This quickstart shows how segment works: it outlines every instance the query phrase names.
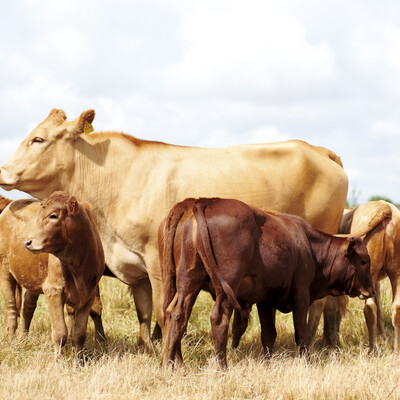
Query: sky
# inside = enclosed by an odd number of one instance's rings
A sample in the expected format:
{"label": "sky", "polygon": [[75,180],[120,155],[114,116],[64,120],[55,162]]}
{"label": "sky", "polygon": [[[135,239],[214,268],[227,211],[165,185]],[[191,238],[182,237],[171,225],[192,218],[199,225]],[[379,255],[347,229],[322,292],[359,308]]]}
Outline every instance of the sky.
{"label": "sky", "polygon": [[[385,0],[322,1],[314,0],[246,0],[129,0],[71,0],[64,2],[45,0],[14,0],[1,9],[0,21],[0,165],[8,158],[32,129],[46,117],[52,108],[62,108],[72,120],[91,107],[96,110],[94,129],[122,131],[140,138],[190,146],[219,147],[245,143],[272,142],[298,138],[335,151],[341,158],[349,178],[349,201],[361,204],[377,194],[400,204],[400,2]],[[0,189],[0,194],[14,199],[28,196],[18,191],[7,192]]]}

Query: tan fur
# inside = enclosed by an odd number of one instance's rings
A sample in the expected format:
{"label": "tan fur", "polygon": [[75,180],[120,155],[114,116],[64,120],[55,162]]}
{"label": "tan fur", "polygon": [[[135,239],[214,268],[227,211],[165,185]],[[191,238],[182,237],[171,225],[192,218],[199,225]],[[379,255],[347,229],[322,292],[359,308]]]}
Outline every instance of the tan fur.
{"label": "tan fur", "polygon": [[[57,121],[51,116],[31,132],[16,151],[0,169],[0,185],[6,189],[17,188],[41,199],[60,189],[73,194],[76,198],[90,203],[102,237],[107,265],[118,278],[131,286],[141,324],[141,340],[148,344],[150,340],[149,331],[152,309],[152,290],[158,324],[162,325],[163,319],[162,305],[163,301],[161,276],[157,248],[157,232],[159,224],[174,204],[188,197],[214,196],[235,198],[262,209],[270,209],[302,216],[316,228],[332,234],[337,232],[347,196],[347,176],[331,152],[298,141],[252,145],[233,146],[219,149],[207,149],[179,146],[141,140],[118,133],[107,133],[79,134],[84,120],[94,114],[85,112],[73,121],[62,121],[60,110]],[[31,142],[36,137],[43,137],[46,141],[42,144]]]}
{"label": "tan fur", "polygon": [[[392,322],[395,329],[395,337],[394,350],[400,352],[400,278],[400,211],[393,205],[382,200],[365,203],[353,210],[350,229],[348,223],[346,233],[351,233],[363,230],[368,230],[363,239],[367,247],[371,260],[371,273],[374,283],[379,291],[379,281],[388,275],[391,282],[393,291],[392,314]],[[376,350],[376,332],[383,333],[383,322],[379,295],[373,300],[371,299],[366,302],[364,310],[369,334],[370,350]]]}

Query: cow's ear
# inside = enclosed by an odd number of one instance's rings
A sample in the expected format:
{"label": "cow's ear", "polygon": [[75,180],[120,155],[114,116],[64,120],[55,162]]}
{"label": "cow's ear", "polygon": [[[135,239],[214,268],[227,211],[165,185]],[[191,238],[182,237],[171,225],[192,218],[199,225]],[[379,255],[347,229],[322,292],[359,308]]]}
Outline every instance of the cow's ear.
{"label": "cow's ear", "polygon": [[58,122],[60,124],[63,122],[67,119],[65,112],[63,110],[54,108],[54,109],[51,110],[47,118],[47,119],[51,119]]}
{"label": "cow's ear", "polygon": [[95,110],[91,109],[90,110],[84,111],[77,120],[76,124],[73,128],[73,132],[75,135],[79,135],[83,133],[87,133],[86,134],[90,133],[94,130],[92,124],[93,121],[95,116]]}
{"label": "cow's ear", "polygon": [[79,204],[77,200],[74,196],[71,196],[68,201],[67,207],[67,211],[68,215],[72,215],[73,216],[79,213]]}

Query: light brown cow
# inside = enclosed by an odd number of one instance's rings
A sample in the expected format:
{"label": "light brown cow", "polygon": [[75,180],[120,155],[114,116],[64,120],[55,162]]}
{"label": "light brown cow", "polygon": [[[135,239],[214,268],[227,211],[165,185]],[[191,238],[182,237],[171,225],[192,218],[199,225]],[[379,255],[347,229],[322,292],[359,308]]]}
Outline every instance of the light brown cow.
{"label": "light brown cow", "polygon": [[[375,298],[366,301],[364,311],[369,334],[370,351],[376,351],[376,331],[383,335],[383,318],[380,300],[380,292],[379,281],[388,275],[391,282],[393,294],[392,313],[392,319],[395,330],[395,350],[400,352],[400,281],[398,277],[400,273],[400,231],[400,211],[393,205],[382,200],[369,202],[358,207],[345,210],[341,223],[339,233],[343,235],[360,235],[369,252],[371,260],[371,273],[377,294]],[[324,340],[326,344],[331,345],[339,344],[339,333],[341,320],[346,310],[348,301],[346,297],[339,305],[329,301],[319,303],[317,308],[310,310],[309,328],[312,340],[315,334],[322,311],[324,312]]]}
{"label": "light brown cow", "polygon": [[379,294],[380,292],[379,281],[385,277],[389,277],[391,283],[393,296],[392,307],[392,323],[395,329],[394,350],[400,353],[400,212],[398,208],[387,202],[380,200],[365,203],[351,210],[344,215],[342,221],[340,228],[340,233],[347,234],[362,231],[368,231],[363,237],[363,242],[367,247],[371,260],[371,274],[378,294],[376,298],[367,300],[364,307],[364,312],[369,334],[369,341],[370,351],[376,351],[376,343],[377,329],[380,334],[384,334],[383,323],[383,317]]}
{"label": "light brown cow", "polygon": [[[59,259],[62,263],[53,263],[54,257],[49,258],[48,273],[42,286],[48,302],[52,328],[52,339],[57,354],[61,354],[64,345],[67,339],[68,333],[64,318],[64,303],[74,308],[74,314],[72,330],[72,339],[79,357],[85,341],[87,322],[94,300],[99,281],[104,271],[105,266],[103,249],[97,229],[87,204],[78,202],[75,198],[64,192],[54,192],[50,197],[41,203],[36,221],[32,229],[32,233],[25,242],[25,247],[34,254],[51,253]],[[23,275],[19,279],[23,280]]]}
{"label": "light brown cow", "polygon": [[[23,317],[23,332],[28,332],[36,306],[38,297],[43,291],[43,285],[46,280],[49,262],[56,265],[61,262],[55,257],[46,253],[35,255],[28,251],[24,245],[26,234],[35,220],[40,207],[40,202],[30,199],[13,201],[6,199],[11,205],[0,216],[0,289],[4,298],[6,323],[11,341],[15,337],[17,326],[17,317],[20,313],[21,307],[21,284],[26,289],[25,293],[22,313]],[[102,305],[98,291],[90,314],[95,324],[95,338],[99,341],[104,340],[105,336],[101,318]],[[72,317],[72,310],[68,307],[68,314]],[[73,327],[69,320],[69,330]]]}
{"label": "light brown cow", "polygon": [[175,203],[189,197],[212,196],[237,198],[261,209],[272,209],[301,216],[317,228],[328,233],[337,233],[347,195],[347,176],[332,152],[311,146],[303,142],[292,141],[277,143],[233,146],[219,149],[208,149],[178,146],[142,140],[117,132],[102,132],[84,135],[85,128],[91,125],[95,115],[94,110],[85,111],[76,120],[68,121],[63,110],[53,109],[45,120],[34,129],[0,169],[0,186],[6,190],[19,189],[41,199],[47,197],[55,190],[63,190],[91,204],[104,247],[106,262],[112,272],[122,281],[130,285],[135,301],[140,323],[140,341],[150,345],[150,326],[152,310],[152,289],[154,295],[156,318],[161,327],[163,320],[163,293],[157,246],[157,230],[161,221]]}

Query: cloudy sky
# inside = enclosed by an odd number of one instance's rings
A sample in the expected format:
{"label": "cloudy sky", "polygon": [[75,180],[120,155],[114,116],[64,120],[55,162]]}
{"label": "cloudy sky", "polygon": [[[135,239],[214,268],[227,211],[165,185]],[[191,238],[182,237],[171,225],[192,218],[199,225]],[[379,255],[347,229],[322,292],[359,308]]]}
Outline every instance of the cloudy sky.
{"label": "cloudy sky", "polygon": [[[28,133],[55,107],[64,109],[71,120],[90,107],[96,110],[95,129],[123,131],[141,138],[194,146],[214,147],[245,143],[268,142],[297,138],[332,149],[341,157],[350,181],[349,196],[363,202],[373,195],[382,195],[400,203],[400,2],[385,0],[322,1],[314,0],[269,1],[265,0],[130,0],[71,0],[64,2],[45,0],[14,0],[1,9],[0,21],[0,165],[4,162]],[[5,192],[0,190],[0,194],[15,198],[27,196],[19,192]]]}

